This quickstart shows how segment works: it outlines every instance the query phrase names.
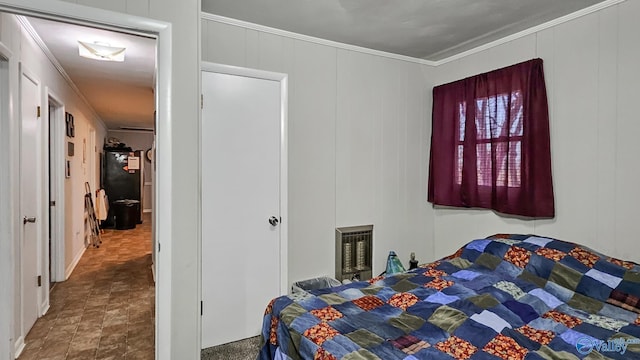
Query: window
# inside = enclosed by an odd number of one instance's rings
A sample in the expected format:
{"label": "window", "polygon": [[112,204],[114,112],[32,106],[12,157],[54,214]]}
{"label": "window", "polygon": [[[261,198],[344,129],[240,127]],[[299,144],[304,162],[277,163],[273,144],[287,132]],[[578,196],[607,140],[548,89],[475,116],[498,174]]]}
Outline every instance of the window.
{"label": "window", "polygon": [[541,58],[436,87],[433,91],[432,138],[429,171],[429,201],[437,205],[486,208],[509,214],[536,217],[554,217],[554,207],[550,153],[547,101]]}
{"label": "window", "polygon": [[[522,94],[521,90],[516,90],[510,93],[499,94],[494,96],[475,99],[476,114],[474,119],[476,130],[476,178],[478,186],[493,186],[493,167],[495,163],[496,173],[496,186],[521,187],[521,147],[523,132],[523,121]],[[456,184],[462,184],[463,155],[467,112],[466,101],[458,104],[459,132],[457,153]],[[495,145],[495,154],[491,151]],[[496,158],[494,163],[493,154]]]}

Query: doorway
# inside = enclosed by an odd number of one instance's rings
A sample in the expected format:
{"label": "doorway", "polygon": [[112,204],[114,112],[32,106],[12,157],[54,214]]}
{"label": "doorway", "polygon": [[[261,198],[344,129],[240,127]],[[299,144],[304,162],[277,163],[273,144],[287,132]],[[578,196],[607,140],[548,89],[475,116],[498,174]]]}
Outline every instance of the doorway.
{"label": "doorway", "polygon": [[[59,46],[47,31],[52,27],[75,41],[74,32],[128,40],[140,54],[147,50],[144,60],[153,59],[145,63],[135,62],[137,56],[129,56],[130,62],[123,62],[120,68],[111,65],[110,78],[124,77],[120,74],[122,67],[135,68],[135,72],[146,73],[147,94],[145,98],[150,106],[147,117],[153,126],[154,101],[152,80],[155,67],[155,40],[137,35],[127,37],[123,34],[77,25],[21,16],[6,15],[14,32],[24,28],[40,49],[27,47],[20,52],[21,60],[35,69],[32,73],[21,63],[20,89],[22,136],[20,155],[21,209],[24,218],[22,230],[23,238],[20,244],[20,301],[19,340],[16,344],[16,354],[20,354],[22,342],[43,340],[30,332],[37,318],[47,312],[50,295],[59,300],[67,296],[59,294],[66,286],[51,294],[47,290],[54,281],[64,281],[69,278],[85,256],[92,235],[88,208],[77,201],[88,195],[95,199],[95,194],[82,185],[89,184],[89,189],[95,190],[100,171],[96,162],[97,144],[96,137],[101,125],[100,118],[92,118],[91,114],[106,119],[97,106],[104,105],[91,100],[91,90],[109,88],[110,83],[105,79],[85,93],[87,85],[76,85],[75,80],[90,77],[81,73],[82,67],[75,68],[67,67],[70,63],[58,60]],[[94,59],[82,60],[75,53],[70,65],[84,61],[83,65],[98,69]],[[57,70],[35,64],[44,54]],[[54,95],[49,86],[58,88],[63,98]],[[100,100],[115,96],[106,89]],[[128,174],[134,171],[132,166],[119,170]],[[148,254],[153,250],[150,244],[142,250]],[[101,137],[107,138],[106,126],[101,132]],[[127,95],[124,84],[118,91]],[[31,311],[33,302],[37,302],[36,311]],[[38,78],[45,79],[41,85]],[[41,107],[41,98],[46,99]],[[50,312],[56,314],[57,307]],[[70,105],[65,108],[63,101]],[[119,114],[128,114],[120,110]]]}
{"label": "doorway", "polygon": [[[44,195],[44,191],[40,191],[38,208],[36,216],[27,216],[27,224],[23,224],[23,217],[18,221],[17,216],[22,214],[20,203],[20,194],[11,194],[11,189],[19,189],[20,179],[20,169],[18,156],[21,152],[20,135],[19,83],[20,79],[18,64],[20,49],[4,50],[8,48],[0,42],[0,53],[7,61],[6,65],[11,72],[8,81],[1,83],[9,88],[8,93],[16,95],[8,98],[7,103],[3,103],[2,113],[8,112],[8,116],[2,116],[0,136],[8,141],[4,142],[3,154],[0,158],[2,167],[10,170],[3,179],[1,188],[3,199],[7,200],[0,211],[2,227],[2,249],[3,259],[0,263],[0,270],[3,288],[9,289],[3,295],[0,305],[0,313],[3,319],[16,319],[12,321],[2,322],[0,329],[0,338],[11,340],[0,342],[0,353],[14,355],[20,350],[20,342],[24,333],[23,318],[21,314],[22,275],[20,270],[22,262],[18,238],[22,232],[22,225],[32,224],[31,219],[41,224],[48,218],[48,199]],[[35,2],[27,4],[16,0],[1,0],[0,10],[63,19],[68,22],[78,21],[96,26],[128,32],[151,34],[156,37],[164,49],[169,49],[171,30],[169,24],[154,20],[132,17],[114,18],[112,13],[97,9],[89,11],[71,4],[61,7],[59,3]],[[171,77],[170,61],[171,55],[170,51],[165,51],[158,58],[158,76],[153,80],[160,79],[155,98],[158,109],[158,162],[164,164],[158,168],[165,179],[170,179],[171,170],[170,153],[162,151],[164,144],[168,144],[171,137],[168,128],[170,117],[170,107],[166,100],[170,98],[170,89],[168,81]],[[161,199],[171,196],[170,180],[159,182],[156,195]],[[43,174],[40,178],[40,189],[45,189],[48,185],[43,178],[46,173],[43,168],[47,162],[47,156],[41,152],[39,168]],[[154,214],[156,218],[165,219],[165,224],[170,224],[171,208],[165,208],[159,213]],[[170,269],[158,265],[158,278],[159,282],[170,274]],[[40,257],[37,263],[48,262],[48,257],[41,252],[48,246],[38,243]],[[154,221],[159,230],[155,232],[159,237],[168,235],[159,221]],[[40,132],[38,145],[43,151],[47,133]],[[168,330],[162,333],[166,343],[170,343]],[[159,303],[166,305],[166,301],[156,297]],[[171,292],[170,282],[164,290]],[[45,233],[47,229],[40,229],[40,236]],[[13,41],[9,44],[13,46],[20,43]],[[170,237],[164,244],[171,244]],[[160,263],[164,256],[158,256]],[[165,319],[171,315],[164,313]],[[43,109],[46,117],[47,108]],[[44,299],[37,299],[39,304]],[[163,313],[158,306],[159,314]],[[41,267],[38,272],[45,270]]]}
{"label": "doorway", "polygon": [[[287,227],[279,225],[287,219],[286,161],[287,157],[286,119],[287,75],[211,64],[205,64],[202,73],[202,89],[203,99],[201,140],[202,204],[202,248],[202,347],[206,348],[259,335],[265,303],[287,292],[287,254]],[[219,276],[233,270],[233,276]],[[231,289],[232,295],[219,289]]]}
{"label": "doorway", "polygon": [[64,136],[64,105],[60,97],[47,88],[46,92],[47,100],[48,129],[47,133],[48,137],[48,165],[47,169],[48,179],[47,189],[48,209],[47,243],[48,247],[48,274],[49,292],[57,282],[64,281],[64,261],[60,261],[64,253],[64,218],[65,198],[59,194],[64,194],[64,144],[62,140]]}

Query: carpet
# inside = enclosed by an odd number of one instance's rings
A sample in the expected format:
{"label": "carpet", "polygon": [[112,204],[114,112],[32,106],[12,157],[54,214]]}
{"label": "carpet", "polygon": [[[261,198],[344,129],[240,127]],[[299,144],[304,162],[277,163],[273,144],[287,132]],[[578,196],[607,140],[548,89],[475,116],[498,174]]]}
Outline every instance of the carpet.
{"label": "carpet", "polygon": [[260,336],[254,337],[234,342],[213,347],[201,350],[201,360],[256,360],[260,349]]}

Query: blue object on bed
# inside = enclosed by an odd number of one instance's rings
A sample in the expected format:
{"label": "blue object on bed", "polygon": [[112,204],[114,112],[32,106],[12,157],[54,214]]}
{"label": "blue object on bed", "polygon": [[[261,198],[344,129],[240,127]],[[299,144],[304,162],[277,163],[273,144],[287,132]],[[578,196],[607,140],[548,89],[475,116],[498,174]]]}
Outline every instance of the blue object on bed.
{"label": "blue object on bed", "polygon": [[640,266],[632,262],[615,259],[579,245],[554,239],[529,235],[497,235],[470,242],[451,256],[406,272],[327,289],[312,290],[308,296],[294,300],[287,296],[276,298],[266,308],[262,330],[263,344],[258,359],[266,360],[313,359],[327,360],[340,359],[505,359],[640,359]]}

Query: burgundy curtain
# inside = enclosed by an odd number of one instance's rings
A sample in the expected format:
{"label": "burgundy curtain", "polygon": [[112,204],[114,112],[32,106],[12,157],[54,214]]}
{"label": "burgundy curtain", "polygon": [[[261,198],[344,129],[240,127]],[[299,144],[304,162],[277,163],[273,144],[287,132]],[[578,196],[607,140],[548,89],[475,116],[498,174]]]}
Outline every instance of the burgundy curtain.
{"label": "burgundy curtain", "polygon": [[429,172],[428,199],[432,204],[459,207],[474,207],[492,209],[502,213],[529,217],[546,218],[554,217],[554,203],[552,182],[548,110],[542,59],[535,59],[525,62],[436,87],[433,91],[432,133]]}

